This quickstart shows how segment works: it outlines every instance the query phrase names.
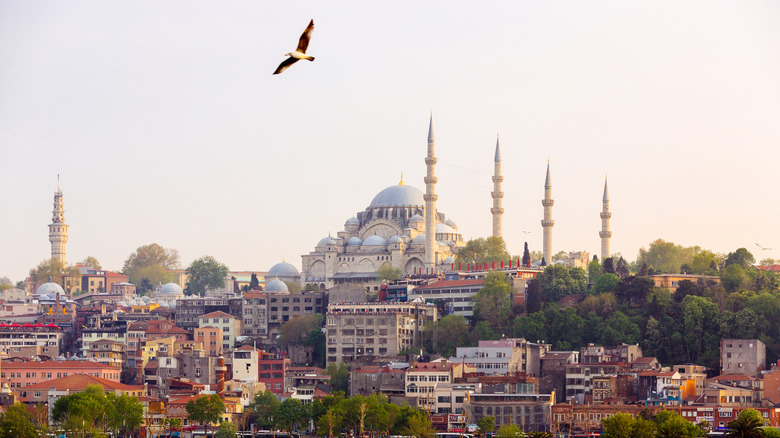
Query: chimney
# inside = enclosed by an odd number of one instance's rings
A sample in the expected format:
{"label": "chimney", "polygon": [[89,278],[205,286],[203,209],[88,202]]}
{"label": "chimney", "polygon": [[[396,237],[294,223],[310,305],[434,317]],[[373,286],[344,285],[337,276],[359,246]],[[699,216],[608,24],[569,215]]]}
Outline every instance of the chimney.
{"label": "chimney", "polygon": [[223,356],[218,356],[216,363],[217,365],[215,369],[216,379],[216,392],[220,397],[224,397],[225,389],[225,377],[226,371],[225,360]]}

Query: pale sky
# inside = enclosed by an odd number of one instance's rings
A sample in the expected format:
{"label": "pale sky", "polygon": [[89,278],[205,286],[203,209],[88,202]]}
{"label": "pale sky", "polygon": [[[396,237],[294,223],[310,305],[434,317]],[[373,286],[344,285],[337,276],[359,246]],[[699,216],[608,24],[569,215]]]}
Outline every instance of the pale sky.
{"label": "pale sky", "polygon": [[[51,253],[47,232],[59,173],[69,227],[68,262],[94,255],[106,269],[118,270],[136,247],[154,242],[179,250],[184,266],[202,255],[212,255],[234,270],[265,270],[283,258],[301,268],[301,259],[323,236],[340,231],[348,218],[365,209],[376,194],[400,179],[423,190],[428,114],[433,113],[436,142],[439,209],[455,221],[466,240],[491,234],[491,172],[496,133],[500,133],[504,175],[504,234],[511,253],[521,253],[526,238],[532,250],[540,250],[544,170],[549,157],[553,187],[553,250],[598,252],[603,178],[608,173],[612,215],[612,250],[634,260],[639,249],[658,238],[726,253],[744,246],[758,258],[780,258],[780,171],[780,1],[625,1],[385,2],[39,1],[9,0],[0,3],[0,275],[18,281]],[[271,75],[313,17],[315,26],[309,52],[317,61],[301,61],[281,75]],[[755,243],[775,249],[762,252]]]}

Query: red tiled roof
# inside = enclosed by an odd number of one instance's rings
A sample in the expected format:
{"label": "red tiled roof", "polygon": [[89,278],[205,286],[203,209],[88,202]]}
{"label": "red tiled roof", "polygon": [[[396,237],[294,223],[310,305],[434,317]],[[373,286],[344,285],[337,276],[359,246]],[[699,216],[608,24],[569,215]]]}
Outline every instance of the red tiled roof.
{"label": "red tiled roof", "polygon": [[254,291],[256,292],[248,292],[243,295],[243,298],[266,298],[268,295],[266,293],[260,292]]}
{"label": "red tiled roof", "polygon": [[452,367],[452,363],[444,363],[444,364],[436,362],[423,362],[419,363],[416,363],[409,369],[415,371],[447,371]]}
{"label": "red tiled roof", "polygon": [[79,370],[80,369],[103,369],[113,371],[120,371],[119,367],[114,367],[90,361],[29,361],[25,362],[9,361],[3,360],[0,368],[4,369],[33,369],[56,368]]}
{"label": "red tiled roof", "polygon": [[223,318],[227,317],[235,319],[238,319],[234,317],[235,316],[229,314],[222,311],[217,311],[202,315],[198,318]]}
{"label": "red tiled roof", "polygon": [[776,272],[780,272],[780,264],[774,264],[776,265],[763,266],[759,266],[757,267],[761,270]]}
{"label": "red tiled roof", "polygon": [[759,380],[756,378],[751,376],[740,374],[727,374],[723,375],[717,376],[708,380],[721,381],[727,381],[748,380],[752,381],[755,380]]}
{"label": "red tiled roof", "polygon": [[420,286],[414,289],[429,289],[447,287],[472,286],[470,285],[483,285],[485,280],[479,279],[470,279],[468,280],[442,280],[430,285],[424,286]]}
{"label": "red tiled roof", "polygon": [[54,389],[59,390],[84,390],[87,386],[96,384],[101,386],[105,389],[125,391],[143,391],[143,386],[128,385],[85,374],[74,374],[64,377],[46,381],[26,386],[24,390],[28,391],[37,389],[44,390]]}
{"label": "red tiled roof", "polygon": [[654,362],[652,361],[656,361],[656,357],[640,357],[636,359],[635,359],[633,363],[644,363],[648,364]]}

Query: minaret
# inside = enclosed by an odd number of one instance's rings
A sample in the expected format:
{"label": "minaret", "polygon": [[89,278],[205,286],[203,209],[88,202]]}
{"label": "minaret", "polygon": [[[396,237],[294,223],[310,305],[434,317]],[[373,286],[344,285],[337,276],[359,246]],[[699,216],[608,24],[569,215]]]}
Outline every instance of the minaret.
{"label": "minaret", "polygon": [[436,266],[436,253],[437,249],[436,240],[436,227],[437,217],[436,202],[438,197],[435,192],[435,187],[437,180],[435,173],[435,165],[437,160],[434,154],[434,138],[431,114],[429,125],[429,130],[427,144],[427,154],[425,161],[427,169],[427,174],[424,180],[426,187],[426,193],[424,194],[425,206],[425,255],[424,260],[425,266],[433,272]]}
{"label": "minaret", "polygon": [[609,227],[609,221],[611,217],[611,213],[609,210],[609,202],[607,182],[607,179],[605,175],[605,181],[602,205],[602,211],[600,215],[602,222],[602,228],[599,234],[601,241],[601,259],[602,261],[609,257],[610,257],[610,240],[612,233]]}
{"label": "minaret", "polygon": [[501,169],[501,160],[498,134],[497,137],[494,162],[494,174],[492,178],[494,185],[493,191],[491,193],[493,200],[493,206],[490,211],[492,215],[492,235],[495,237],[502,237],[502,217],[504,210],[502,207],[502,199],[504,195],[501,189],[501,184],[503,180]]}
{"label": "minaret", "polygon": [[541,203],[544,207],[544,217],[541,223],[543,227],[543,257],[546,264],[549,265],[552,263],[552,228],[554,225],[554,220],[552,220],[552,208],[554,201],[551,197],[551,185],[549,159],[548,161],[544,192],[544,198]]}
{"label": "minaret", "polygon": [[51,258],[57,259],[65,265],[66,259],[66,243],[68,239],[68,226],[64,222],[64,214],[63,195],[60,187],[58,174],[57,190],[54,196],[54,202],[52,222],[49,226],[49,238],[51,245]]}

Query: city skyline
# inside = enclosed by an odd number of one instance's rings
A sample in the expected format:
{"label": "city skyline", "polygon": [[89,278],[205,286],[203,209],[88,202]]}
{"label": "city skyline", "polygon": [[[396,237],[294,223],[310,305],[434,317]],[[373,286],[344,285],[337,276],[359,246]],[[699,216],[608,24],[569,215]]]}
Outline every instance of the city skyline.
{"label": "city skyline", "polygon": [[[8,63],[0,73],[0,192],[5,206],[0,225],[0,239],[6,249],[0,257],[0,275],[18,281],[51,253],[47,232],[57,177],[60,173],[69,235],[66,254],[71,264],[91,255],[115,271],[136,248],[154,242],[180,251],[183,267],[199,256],[212,255],[234,270],[266,270],[283,259],[297,266],[321,238],[341,230],[346,219],[368,206],[375,194],[401,179],[423,191],[428,117],[432,111],[436,137],[438,208],[455,221],[465,240],[491,235],[492,175],[496,132],[500,133],[503,175],[503,235],[512,254],[522,253],[523,241],[541,252],[545,167],[549,158],[554,201],[553,252],[585,250],[599,255],[604,174],[609,176],[611,250],[633,261],[638,251],[657,238],[725,253],[744,246],[758,259],[780,257],[780,231],[773,224],[778,209],[772,193],[778,182],[780,94],[779,5],[763,2],[728,4],[698,2],[602,3],[597,9],[574,2],[554,5],[502,3],[451,8],[442,3],[397,7],[347,2],[335,8],[308,1],[294,5],[212,5],[202,2],[109,4],[39,2],[0,4],[0,54]],[[271,74],[311,17],[316,25],[308,53],[318,58],[275,77]]]}

